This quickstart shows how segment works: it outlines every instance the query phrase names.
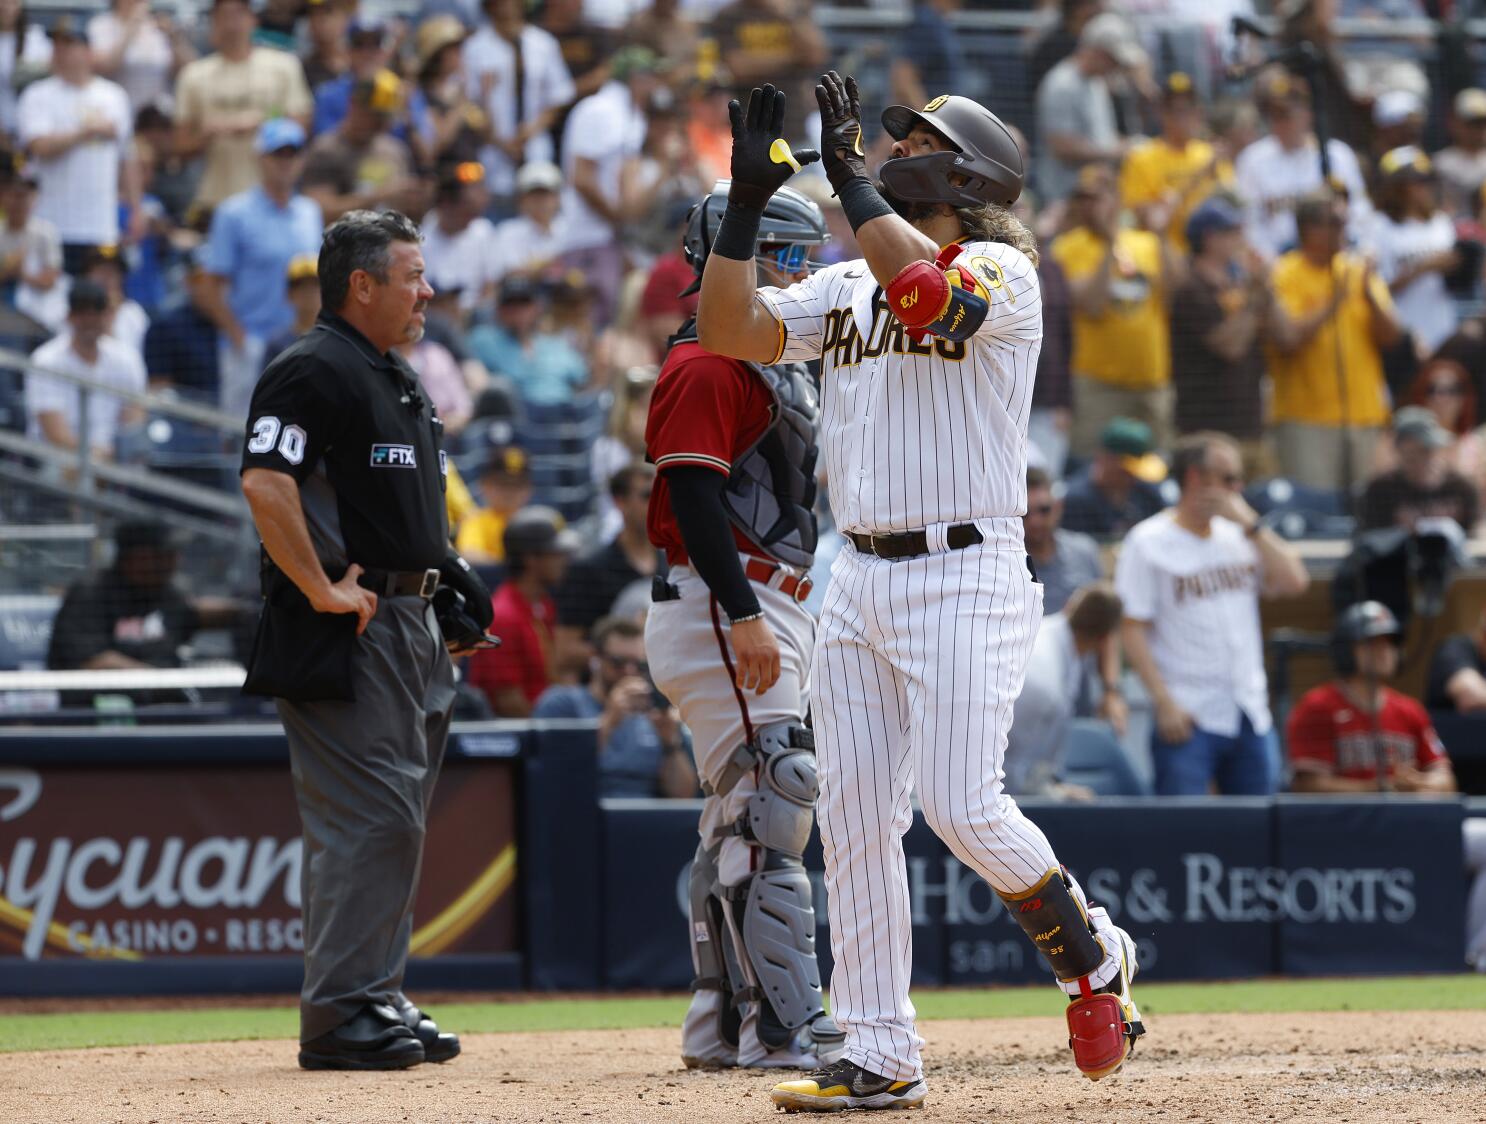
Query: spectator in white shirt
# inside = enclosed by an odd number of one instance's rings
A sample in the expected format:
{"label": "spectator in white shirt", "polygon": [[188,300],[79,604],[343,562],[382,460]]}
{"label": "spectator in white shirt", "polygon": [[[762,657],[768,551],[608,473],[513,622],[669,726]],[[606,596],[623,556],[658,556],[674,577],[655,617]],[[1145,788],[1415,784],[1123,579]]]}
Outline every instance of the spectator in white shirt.
{"label": "spectator in white shirt", "polygon": [[423,222],[423,250],[427,279],[436,291],[459,290],[459,307],[464,314],[487,303],[493,292],[495,226],[483,215],[489,201],[483,166],[476,162],[463,162],[443,170],[437,185],[433,209]]}
{"label": "spectator in white shirt", "polygon": [[1445,204],[1452,214],[1461,217],[1474,218],[1482,202],[1481,191],[1486,185],[1486,89],[1471,88],[1460,91],[1455,97],[1450,127],[1453,143],[1435,154],[1434,162],[1441,176]]}
{"label": "spectator in white shirt", "polygon": [[1202,432],[1180,438],[1173,447],[1171,476],[1182,487],[1178,504],[1136,525],[1125,538],[1116,567],[1115,587],[1125,607],[1122,634],[1125,652],[1155,704],[1156,729],[1151,742],[1157,795],[1206,795],[1212,787],[1227,795],[1267,795],[1276,790],[1279,756],[1269,707],[1258,597],[1299,596],[1310,582],[1297,551],[1265,526],[1242,496],[1241,452],[1232,440],[1218,433]]}
{"label": "spectator in white shirt", "polygon": [[127,94],[134,113],[150,105],[168,109],[172,102],[173,85],[176,70],[196,56],[188,39],[167,14],[152,9],[151,0],[115,0],[111,9],[92,16],[87,25],[88,41],[99,73],[118,82]]}
{"label": "spectator in white shirt", "polygon": [[107,334],[132,350],[143,361],[144,341],[150,325],[149,317],[140,304],[127,296],[124,290],[124,282],[127,268],[118,246],[109,245],[94,248],[85,259],[80,276],[96,282],[108,295],[110,319]]}
{"label": "spectator in white shirt", "polygon": [[[106,334],[109,316],[107,294],[95,282],[80,278],[70,287],[68,329],[36,350],[31,359],[37,368],[62,372],[129,391],[144,393],[148,381],[145,368],[138,355]],[[27,372],[25,396],[31,437],[65,449],[76,449],[85,438],[97,459],[112,459],[120,429],[142,420],[142,410],[108,393],[90,393],[85,435],[82,431],[80,391],[76,385],[32,370]]]}
{"label": "spectator in white shirt", "polygon": [[4,210],[4,223],[0,227],[0,282],[13,294],[11,303],[53,332],[59,331],[67,315],[66,287],[62,279],[62,252],[60,239],[53,224],[34,215],[38,184],[34,171],[22,167],[5,183],[0,202]]}
{"label": "spectator in white shirt", "polygon": [[1379,163],[1378,205],[1371,239],[1379,275],[1389,286],[1400,320],[1413,341],[1413,358],[1423,361],[1454,333],[1458,320],[1456,305],[1445,285],[1445,277],[1460,264],[1454,220],[1440,205],[1436,171],[1428,155],[1417,147],[1405,146],[1388,151]]}
{"label": "spectator in white shirt", "polygon": [[[1268,260],[1296,247],[1295,207],[1299,201],[1323,188],[1309,89],[1303,81],[1282,70],[1275,70],[1256,83],[1256,99],[1271,132],[1240,151],[1235,163],[1236,188],[1245,206],[1245,232],[1248,242]],[[1355,243],[1368,232],[1371,221],[1371,206],[1355,152],[1342,141],[1334,138],[1327,144],[1332,176],[1345,190],[1348,202],[1349,235]]]}
{"label": "spectator in white shirt", "polygon": [[64,266],[75,274],[88,248],[120,242],[119,211],[121,188],[132,213],[141,215],[138,178],[126,156],[133,123],[128,98],[121,86],[93,74],[90,50],[79,27],[66,15],[53,24],[53,75],[30,85],[22,95],[17,110],[19,140],[34,164],[40,187],[37,214],[55,225],[64,244]]}
{"label": "spectator in white shirt", "polygon": [[[574,98],[574,85],[556,39],[547,32],[526,22],[524,0],[485,0],[486,22],[464,43],[463,56],[471,97],[486,111],[495,142],[482,155],[491,191],[502,200],[511,197],[517,167],[531,160],[553,160],[554,150],[550,129],[558,111]],[[522,79],[519,90],[515,80],[518,73]]]}
{"label": "spectator in white shirt", "polygon": [[52,56],[52,43],[44,27],[30,18],[33,14],[26,11],[23,0],[0,0],[0,133],[6,138],[13,137],[16,129],[16,113],[19,89],[37,75],[46,73]]}
{"label": "spectator in white shirt", "polygon": [[544,273],[569,248],[571,233],[568,222],[561,220],[562,174],[556,166],[547,162],[536,162],[525,165],[517,175],[518,214],[496,225],[491,250],[491,281],[496,285],[510,273],[534,275]]}
{"label": "spectator in white shirt", "polygon": [[[1063,610],[1045,615],[1039,627],[1027,668],[1025,685],[1015,704],[1004,764],[1007,792],[1017,796],[1032,795],[1079,801],[1091,800],[1095,794],[1085,786],[1061,781],[1069,730],[1079,699],[1085,695],[1090,667],[1098,667],[1101,677],[1119,675],[1118,635],[1123,604],[1108,582],[1096,581],[1074,591]],[[1119,698],[1117,681],[1106,681],[1106,697]],[[1116,735],[1124,734],[1124,710],[1114,724]]]}
{"label": "spectator in white shirt", "polygon": [[[647,46],[631,45],[618,50],[610,61],[611,80],[591,96],[580,101],[567,119],[563,139],[564,173],[568,183],[564,201],[565,221],[571,234],[570,249],[582,250],[586,272],[593,287],[604,300],[612,301],[623,275],[621,176],[625,163],[641,153],[646,136],[646,106],[660,84],[661,56]],[[605,306],[599,313],[605,320],[612,307]]]}

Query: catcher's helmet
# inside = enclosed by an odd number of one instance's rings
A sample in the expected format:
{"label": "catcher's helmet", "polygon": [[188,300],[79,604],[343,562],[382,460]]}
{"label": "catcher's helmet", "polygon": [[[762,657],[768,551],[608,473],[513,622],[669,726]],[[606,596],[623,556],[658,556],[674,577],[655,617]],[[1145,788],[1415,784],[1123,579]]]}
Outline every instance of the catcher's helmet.
{"label": "catcher's helmet", "polygon": [[[1009,207],[1021,194],[1024,183],[1024,167],[1020,150],[1010,131],[994,113],[972,100],[953,94],[935,97],[921,112],[899,105],[889,106],[882,114],[883,128],[896,140],[904,140],[915,125],[924,124],[942,134],[956,150],[884,161],[879,171],[882,182],[896,196],[905,201],[949,204],[955,206],[976,206],[988,203]],[[958,185],[951,183],[951,175],[964,177],[966,182]]]}
{"label": "catcher's helmet", "polygon": [[[770,199],[764,211],[755,248],[757,258],[788,273],[797,273],[804,265],[808,247],[823,244],[830,238],[823,213],[815,203],[794,188],[781,187]],[[686,261],[693,267],[698,279],[683,295],[696,291],[700,284],[700,277],[727,205],[730,180],[718,180],[711,192],[696,203],[689,212],[683,247]]]}
{"label": "catcher's helmet", "polygon": [[1369,600],[1357,603],[1346,609],[1336,623],[1331,641],[1332,659],[1338,673],[1345,676],[1355,674],[1357,667],[1354,646],[1363,641],[1385,636],[1398,638],[1402,635],[1401,626],[1391,610],[1381,602]]}

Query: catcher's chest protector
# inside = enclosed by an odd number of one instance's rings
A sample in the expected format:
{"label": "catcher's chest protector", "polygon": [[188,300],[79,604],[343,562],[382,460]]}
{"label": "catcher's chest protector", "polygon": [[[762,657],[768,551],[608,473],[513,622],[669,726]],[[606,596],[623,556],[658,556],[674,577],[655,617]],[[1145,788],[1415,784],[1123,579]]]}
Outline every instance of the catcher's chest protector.
{"label": "catcher's chest protector", "polygon": [[737,458],[723,494],[723,504],[733,524],[752,542],[781,563],[804,569],[811,566],[817,541],[817,525],[813,510],[816,491],[817,429],[821,402],[804,364],[784,363],[763,367],[748,363],[775,399],[770,423],[753,445]]}

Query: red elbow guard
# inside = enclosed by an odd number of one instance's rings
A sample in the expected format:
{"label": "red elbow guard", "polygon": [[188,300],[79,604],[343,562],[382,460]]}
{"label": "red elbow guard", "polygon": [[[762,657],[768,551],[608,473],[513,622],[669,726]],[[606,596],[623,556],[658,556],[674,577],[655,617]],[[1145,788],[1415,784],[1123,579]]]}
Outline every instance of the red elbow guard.
{"label": "red elbow guard", "polygon": [[948,308],[951,296],[949,280],[943,268],[935,262],[920,260],[911,263],[900,271],[887,286],[886,293],[889,309],[898,320],[911,330],[921,331],[941,318]]}

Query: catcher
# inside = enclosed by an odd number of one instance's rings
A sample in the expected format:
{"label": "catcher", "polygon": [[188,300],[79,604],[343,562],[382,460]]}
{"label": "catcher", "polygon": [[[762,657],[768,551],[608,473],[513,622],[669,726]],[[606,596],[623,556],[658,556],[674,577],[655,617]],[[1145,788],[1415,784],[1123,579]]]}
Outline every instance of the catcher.
{"label": "catcher", "polygon": [[[696,978],[683,1032],[683,1059],[688,1067],[812,1068],[836,1060],[845,1038],[824,1012],[814,941],[816,925],[811,886],[802,862],[817,793],[813,737],[804,720],[815,621],[804,607],[817,533],[814,513],[818,393],[802,363],[754,364],[709,354],[698,343],[690,321],[676,333],[655,385],[646,430],[647,455],[658,468],[647,519],[650,540],[665,552],[669,572],[655,579],[645,644],[654,680],[691,728],[705,799],[690,883],[690,939]],[[751,266],[765,282],[782,284],[806,276],[809,251],[828,237],[820,208],[794,190],[782,189],[769,200],[750,251]],[[684,244],[686,257],[700,277],[728,204],[729,184],[724,180],[691,209]]]}

